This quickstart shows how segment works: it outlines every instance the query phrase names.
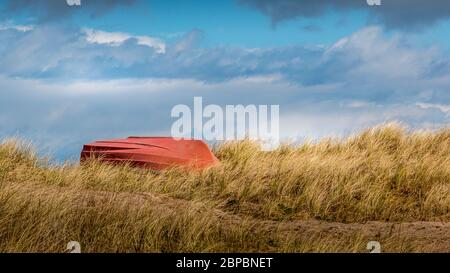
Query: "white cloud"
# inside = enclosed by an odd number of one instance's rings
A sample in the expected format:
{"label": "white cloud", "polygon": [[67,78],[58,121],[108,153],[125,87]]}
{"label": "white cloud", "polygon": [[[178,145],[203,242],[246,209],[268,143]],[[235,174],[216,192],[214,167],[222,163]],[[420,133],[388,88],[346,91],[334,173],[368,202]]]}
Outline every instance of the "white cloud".
{"label": "white cloud", "polygon": [[429,103],[417,103],[416,105],[421,109],[436,109],[444,113],[448,116],[450,116],[450,105],[441,104]]}
{"label": "white cloud", "polygon": [[356,100],[357,101],[351,101],[346,104],[345,105],[351,108],[365,108],[371,106],[373,106],[373,103],[364,101],[360,101]]}
{"label": "white cloud", "polygon": [[[156,38],[145,36],[136,36],[126,33],[87,29],[77,32],[57,25],[36,27],[33,31],[12,33],[0,32],[0,73],[11,76],[32,77],[49,77],[56,78],[69,76],[73,78],[104,78],[133,77],[188,78],[210,82],[227,80],[240,77],[254,77],[272,75],[279,75],[295,83],[311,86],[316,85],[345,83],[353,86],[362,85],[360,92],[392,92],[396,89],[404,88],[403,93],[415,88],[431,89],[424,84],[426,79],[434,80],[439,72],[441,76],[450,71],[450,63],[445,55],[434,48],[414,48],[404,42],[405,37],[398,35],[388,36],[378,27],[365,28],[339,41],[330,48],[294,46],[258,49],[223,46],[206,48],[198,46],[197,41],[202,35],[201,31],[195,30],[185,36],[178,41],[173,41],[168,44]],[[127,42],[133,38],[135,42]],[[378,86],[382,90],[375,90]]]}
{"label": "white cloud", "polygon": [[7,23],[0,23],[0,31],[6,30],[10,30],[10,29],[22,32],[26,32],[30,31],[34,29],[34,26],[32,25],[16,25],[9,22],[5,22]]}
{"label": "white cloud", "polygon": [[407,79],[416,78],[426,73],[434,61],[440,57],[436,48],[417,49],[409,46],[402,35],[397,34],[390,37],[384,34],[381,28],[377,26],[371,26],[363,29],[353,34],[338,41],[324,53],[324,61],[327,62],[338,60],[343,64],[347,64],[351,65],[347,73],[355,77],[374,77],[378,80],[381,76],[385,79]]}
{"label": "white cloud", "polygon": [[[216,83],[206,83],[190,79],[134,79],[58,82],[44,80],[14,79],[0,76],[0,137],[18,135],[34,142],[41,151],[49,151],[60,159],[76,158],[83,143],[97,139],[123,137],[130,135],[169,135],[171,126],[174,120],[170,115],[172,107],[178,104],[192,105],[194,96],[202,96],[204,105],[215,104],[222,106],[242,104],[269,105],[280,105],[280,136],[282,140],[290,139],[299,140],[310,138],[316,139],[326,136],[340,136],[350,134],[357,130],[384,122],[398,120],[416,128],[431,127],[444,124],[448,117],[426,109],[436,105],[420,103],[421,109],[414,104],[377,104],[361,101],[350,100],[346,102],[334,97],[336,87],[326,85],[307,87],[292,84],[284,79],[275,77],[259,78],[242,78]],[[314,98],[314,94],[328,94],[327,98]],[[438,105],[439,109],[450,111],[450,106]]]}
{"label": "white cloud", "polygon": [[162,54],[166,52],[166,45],[161,39],[148,36],[135,36],[127,33],[119,32],[109,32],[87,28],[82,29],[86,36],[86,40],[90,43],[103,44],[107,44],[113,46],[120,46],[126,41],[130,39],[137,39],[137,44],[147,46],[156,50],[156,52]]}

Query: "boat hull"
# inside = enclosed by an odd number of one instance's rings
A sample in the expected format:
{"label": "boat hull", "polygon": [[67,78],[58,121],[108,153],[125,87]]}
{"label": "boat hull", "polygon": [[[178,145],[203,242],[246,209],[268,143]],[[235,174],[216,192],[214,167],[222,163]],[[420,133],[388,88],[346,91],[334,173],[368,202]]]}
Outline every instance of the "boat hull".
{"label": "boat hull", "polygon": [[185,167],[189,169],[201,169],[216,165],[219,161],[210,150],[206,143],[200,140],[182,139],[176,139],[168,137],[131,137],[124,139],[117,139],[97,141],[84,145],[81,154],[81,162],[93,157],[103,162],[118,163],[126,163],[136,167],[157,170],[161,170],[172,167]]}

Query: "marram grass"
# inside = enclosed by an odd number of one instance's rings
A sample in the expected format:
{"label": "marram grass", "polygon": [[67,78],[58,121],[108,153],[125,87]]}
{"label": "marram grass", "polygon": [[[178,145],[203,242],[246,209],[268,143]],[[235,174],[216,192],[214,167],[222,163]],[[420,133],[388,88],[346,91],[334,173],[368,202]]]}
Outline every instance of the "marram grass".
{"label": "marram grass", "polygon": [[450,140],[450,130],[410,132],[396,124],[386,124],[345,139],[328,139],[315,143],[306,143],[298,146],[284,145],[272,152],[262,152],[255,143],[244,141],[226,143],[217,147],[214,152],[223,164],[203,171],[190,172],[174,169],[161,172],[152,172],[129,167],[104,164],[94,160],[82,165],[75,163],[56,166],[36,156],[31,147],[13,139],[5,140],[0,146],[0,252],[64,252],[68,241],[79,241],[83,252],[366,252],[367,241],[378,240],[385,252],[450,252]]}

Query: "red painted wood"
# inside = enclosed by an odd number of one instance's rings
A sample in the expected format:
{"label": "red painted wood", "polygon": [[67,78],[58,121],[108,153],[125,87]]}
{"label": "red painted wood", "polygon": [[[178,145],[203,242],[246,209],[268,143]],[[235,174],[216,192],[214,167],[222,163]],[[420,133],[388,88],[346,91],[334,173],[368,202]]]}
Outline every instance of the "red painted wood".
{"label": "red painted wood", "polygon": [[178,166],[186,167],[190,169],[200,169],[215,165],[219,163],[219,161],[210,150],[206,143],[200,140],[182,139],[176,139],[169,137],[130,137],[126,139],[117,139],[97,141],[84,145],[81,155],[81,162],[91,157],[95,157],[102,161],[116,163],[127,162],[134,166],[150,169],[161,170],[169,167]]}

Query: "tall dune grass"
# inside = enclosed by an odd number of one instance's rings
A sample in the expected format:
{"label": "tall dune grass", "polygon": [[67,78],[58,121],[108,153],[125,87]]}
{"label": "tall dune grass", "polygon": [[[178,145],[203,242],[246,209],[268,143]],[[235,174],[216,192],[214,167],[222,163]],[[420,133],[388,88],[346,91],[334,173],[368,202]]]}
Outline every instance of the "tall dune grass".
{"label": "tall dune grass", "polygon": [[[80,166],[76,163],[57,166],[37,157],[30,146],[11,139],[0,144],[0,252],[63,252],[68,241],[80,241],[84,252],[254,252],[313,251],[318,252],[364,252],[367,240],[375,239],[382,240],[387,251],[450,251],[450,236],[439,238],[444,243],[432,245],[425,237],[434,235],[425,232],[413,233],[417,230],[435,229],[435,224],[411,225],[408,233],[395,232],[397,223],[444,222],[450,221],[450,130],[443,129],[435,132],[410,132],[395,123],[370,129],[346,139],[326,139],[316,143],[306,143],[298,146],[284,145],[272,152],[262,152],[255,143],[244,141],[225,143],[214,150],[222,165],[202,171],[189,172],[173,169],[157,173],[125,166],[113,166],[93,160]],[[450,234],[450,227],[445,223],[443,227]]]}

